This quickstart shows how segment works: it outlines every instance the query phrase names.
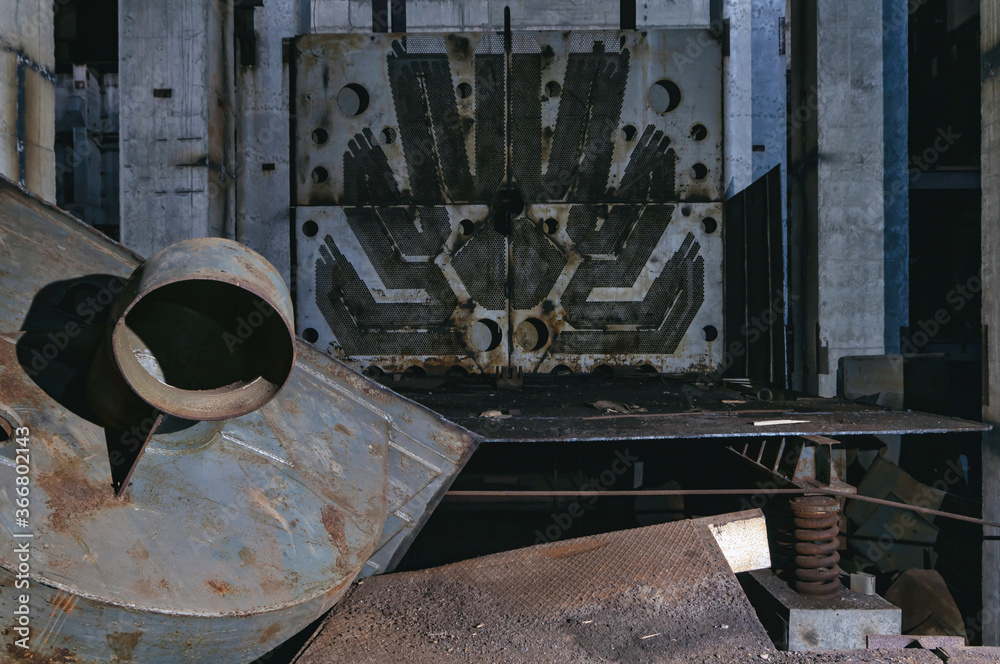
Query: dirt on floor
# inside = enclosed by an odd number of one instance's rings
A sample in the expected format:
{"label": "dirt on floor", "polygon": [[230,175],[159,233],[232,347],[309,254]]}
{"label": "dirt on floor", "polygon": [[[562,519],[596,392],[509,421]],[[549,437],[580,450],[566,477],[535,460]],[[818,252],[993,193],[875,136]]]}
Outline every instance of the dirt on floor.
{"label": "dirt on floor", "polygon": [[[775,649],[734,575],[703,524],[685,521],[537,546],[422,571],[374,577],[356,583],[295,660],[296,664],[396,664],[450,663],[559,664],[693,662],[745,662],[785,664],[838,662],[939,663],[946,657],[926,650],[844,651],[817,653],[785,653]],[[996,653],[968,650],[946,660],[957,664],[1000,663]]]}

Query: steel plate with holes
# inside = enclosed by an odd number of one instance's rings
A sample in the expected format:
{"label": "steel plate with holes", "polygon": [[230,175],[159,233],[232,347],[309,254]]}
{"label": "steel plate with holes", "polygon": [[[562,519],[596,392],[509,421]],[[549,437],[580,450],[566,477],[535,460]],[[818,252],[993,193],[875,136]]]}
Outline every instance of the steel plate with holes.
{"label": "steel plate with holes", "polygon": [[508,46],[504,34],[308,35],[298,39],[294,68],[294,171],[297,325],[307,339],[357,365],[399,372],[415,366],[433,374],[457,365],[468,371],[588,371],[599,365],[650,365],[664,372],[709,371],[722,360],[721,50],[709,32],[691,29],[639,32],[514,32]]}

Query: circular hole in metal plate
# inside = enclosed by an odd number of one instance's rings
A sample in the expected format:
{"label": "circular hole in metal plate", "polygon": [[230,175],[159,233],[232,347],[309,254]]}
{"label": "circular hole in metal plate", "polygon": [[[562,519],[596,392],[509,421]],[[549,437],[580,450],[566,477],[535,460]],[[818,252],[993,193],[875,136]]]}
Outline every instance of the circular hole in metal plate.
{"label": "circular hole in metal plate", "polygon": [[473,89],[471,85],[467,82],[461,82],[457,87],[457,92],[460,99],[466,99],[473,95]]}
{"label": "circular hole in metal plate", "polygon": [[469,331],[470,342],[473,348],[481,352],[486,352],[494,350],[499,346],[502,339],[502,331],[498,323],[490,319],[481,319],[473,323]]}
{"label": "circular hole in metal plate", "polygon": [[464,236],[470,236],[474,232],[475,228],[475,224],[471,220],[467,219],[464,219],[459,222],[459,229],[460,233]]}
{"label": "circular hole in metal plate", "polygon": [[12,438],[16,427],[7,419],[4,416],[0,415],[0,444],[3,444],[7,442]]}
{"label": "circular hole in metal plate", "polygon": [[551,235],[557,233],[559,226],[558,221],[554,218],[546,218],[542,223],[542,228],[545,233]]}
{"label": "circular hole in metal plate", "polygon": [[306,341],[310,343],[315,343],[319,340],[319,335],[317,331],[313,328],[306,328],[302,333],[302,338]]}
{"label": "circular hole in metal plate", "polygon": [[321,184],[327,181],[329,177],[329,174],[326,168],[320,166],[313,169],[311,175],[311,179],[314,184]]}
{"label": "circular hole in metal plate", "polygon": [[318,232],[318,224],[313,220],[308,220],[303,223],[302,230],[304,235],[308,237],[314,237]]}
{"label": "circular hole in metal plate", "polygon": [[560,376],[571,375],[573,372],[571,368],[565,365],[559,365],[554,366],[550,372],[551,375]]}
{"label": "circular hole in metal plate", "polygon": [[692,174],[695,180],[704,180],[708,173],[708,167],[701,163],[697,163],[692,166]]}
{"label": "circular hole in metal plate", "polygon": [[624,126],[622,130],[624,137],[627,142],[630,142],[634,140],[637,134],[637,128],[633,125],[629,124]]}
{"label": "circular hole in metal plate", "polygon": [[356,83],[350,83],[341,88],[337,95],[337,100],[338,108],[344,113],[349,116],[355,117],[361,115],[368,108],[370,101],[370,97],[368,92],[364,86]]}
{"label": "circular hole in metal plate", "polygon": [[363,375],[370,378],[375,379],[379,378],[383,376],[385,372],[381,368],[376,365],[369,365],[362,371]]}
{"label": "circular hole in metal plate", "polygon": [[703,328],[703,332],[705,340],[709,342],[715,341],[718,337],[718,329],[714,326],[708,325]]}
{"label": "circular hole in metal plate", "polygon": [[520,322],[515,330],[515,342],[523,349],[527,351],[536,351],[541,349],[547,344],[549,337],[548,329],[544,322],[535,318],[528,318]]}
{"label": "circular hole in metal plate", "polygon": [[550,98],[555,98],[560,96],[561,92],[561,85],[556,81],[549,81],[545,86],[545,91],[546,95]]}
{"label": "circular hole in metal plate", "polygon": [[679,86],[669,79],[661,79],[652,85],[648,92],[648,103],[654,110],[660,113],[665,113],[674,110],[679,104],[681,100],[681,92]]}
{"label": "circular hole in metal plate", "polygon": [[384,143],[391,144],[395,139],[397,134],[395,129],[391,127],[384,127],[381,132],[381,137]]}
{"label": "circular hole in metal plate", "polygon": [[686,217],[691,215],[692,210],[691,206],[685,205],[681,207],[681,214]]}
{"label": "circular hole in metal plate", "polygon": [[693,125],[691,131],[691,138],[696,141],[701,141],[707,138],[708,132],[707,128],[701,123],[696,123],[698,124]]}
{"label": "circular hole in metal plate", "polygon": [[317,145],[322,145],[326,143],[329,137],[328,132],[324,128],[320,127],[313,130],[312,134],[312,138],[313,142]]}
{"label": "circular hole in metal plate", "polygon": [[715,218],[711,217],[705,217],[702,221],[704,228],[706,233],[710,234],[715,232],[718,227],[718,223]]}

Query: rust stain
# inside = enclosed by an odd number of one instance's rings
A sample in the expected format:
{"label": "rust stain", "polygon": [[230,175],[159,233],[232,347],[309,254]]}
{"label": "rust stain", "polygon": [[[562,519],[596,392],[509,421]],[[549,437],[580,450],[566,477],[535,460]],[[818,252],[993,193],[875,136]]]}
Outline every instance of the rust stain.
{"label": "rust stain", "polygon": [[333,506],[327,506],[322,509],[321,515],[322,523],[330,538],[331,542],[337,549],[341,556],[347,556],[348,552],[347,546],[345,541],[343,517],[337,509]]}
{"label": "rust stain", "polygon": [[267,628],[261,635],[258,641],[261,644],[265,644],[273,639],[281,632],[283,625],[279,623],[274,623]]}
{"label": "rust stain", "polygon": [[72,595],[60,593],[50,602],[51,606],[55,609],[60,610],[66,613],[71,613],[75,610],[76,598]]}
{"label": "rust stain", "polygon": [[48,518],[50,527],[57,532],[64,532],[71,523],[78,523],[78,518],[117,503],[113,499],[110,483],[106,486],[99,486],[77,472],[68,468],[60,468],[53,473],[40,475],[37,481],[48,497],[46,503],[49,510]]}
{"label": "rust stain", "polygon": [[6,661],[19,664],[71,664],[79,661],[74,653],[67,649],[63,648],[53,648],[49,654],[43,654],[30,650],[26,650],[10,642],[6,648],[12,659],[3,658]]}
{"label": "rust stain", "polygon": [[149,551],[143,546],[141,542],[136,542],[136,544],[126,552],[135,560],[147,560],[149,557]]}
{"label": "rust stain", "polygon": [[207,580],[205,583],[216,592],[223,596],[235,593],[236,589],[229,584],[223,581],[211,580]]}
{"label": "rust stain", "polygon": [[133,657],[133,652],[144,632],[139,631],[135,632],[122,633],[116,632],[106,636],[107,643],[117,658],[122,661],[130,661]]}
{"label": "rust stain", "polygon": [[153,596],[155,592],[149,579],[140,578],[142,579],[134,579],[129,585],[129,587],[135,594],[147,597]]}
{"label": "rust stain", "polygon": [[607,543],[602,540],[595,540],[591,541],[582,541],[572,542],[544,549],[540,552],[543,558],[548,559],[560,559],[582,554],[604,547]]}
{"label": "rust stain", "polygon": [[251,566],[255,564],[256,560],[256,556],[252,551],[245,547],[242,547],[238,554],[240,560],[244,565]]}
{"label": "rust stain", "polygon": [[265,578],[260,583],[261,590],[265,593],[270,594],[274,594],[284,590],[288,587],[284,581]]}
{"label": "rust stain", "polygon": [[353,432],[341,423],[335,424],[334,430],[346,436],[354,436]]}

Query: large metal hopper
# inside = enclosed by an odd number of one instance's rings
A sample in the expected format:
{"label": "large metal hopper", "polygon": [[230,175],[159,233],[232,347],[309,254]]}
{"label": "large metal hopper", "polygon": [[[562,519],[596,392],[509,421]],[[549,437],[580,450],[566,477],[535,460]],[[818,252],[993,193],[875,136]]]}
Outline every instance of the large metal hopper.
{"label": "large metal hopper", "polygon": [[[272,649],[335,604],[355,577],[393,568],[480,438],[358,374],[289,334],[280,285],[266,297],[279,324],[267,326],[230,313],[245,294],[258,295],[250,272],[195,275],[230,286],[214,301],[190,302],[198,315],[211,318],[227,340],[200,338],[184,346],[197,316],[185,310],[184,288],[155,300],[164,284],[129,278],[142,259],[67,215],[0,180],[0,502],[0,604],[3,662],[247,662]],[[137,341],[152,334],[172,349],[190,351],[187,367],[211,374],[221,364],[230,373],[212,378],[157,375],[156,352]],[[130,298],[162,307],[142,335],[121,332]],[[189,411],[172,411],[175,401],[157,402],[169,384],[179,385]],[[201,251],[247,251],[234,243],[194,241]],[[114,353],[125,350],[144,371],[130,376]],[[241,374],[247,370],[278,375],[267,385]],[[219,398],[220,392],[240,390],[254,398]],[[176,251],[170,269],[191,269]],[[295,360],[282,371],[280,364],[293,343]],[[240,345],[236,360],[219,355]]]}

